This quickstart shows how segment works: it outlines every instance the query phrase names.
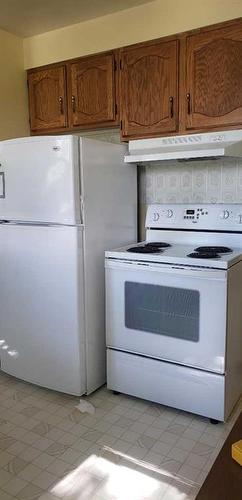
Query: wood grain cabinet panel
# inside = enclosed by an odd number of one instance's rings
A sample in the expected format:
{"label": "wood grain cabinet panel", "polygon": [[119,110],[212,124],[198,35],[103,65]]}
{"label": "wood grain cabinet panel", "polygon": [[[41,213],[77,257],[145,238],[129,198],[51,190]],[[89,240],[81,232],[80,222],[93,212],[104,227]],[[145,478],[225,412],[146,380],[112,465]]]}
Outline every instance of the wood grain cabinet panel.
{"label": "wood grain cabinet panel", "polygon": [[116,121],[116,90],[115,73],[116,63],[114,54],[102,55],[92,56],[86,58],[82,58],[75,62],[69,63],[68,68],[69,77],[68,78],[69,83],[68,88],[69,97],[70,123],[70,127],[78,127],[93,124],[107,123]]}
{"label": "wood grain cabinet panel", "polygon": [[217,129],[242,128],[242,18],[153,41],[138,44],[107,52],[66,61],[44,67],[28,70],[30,128],[33,134],[42,134],[50,132],[74,131],[78,129],[92,129],[119,125],[121,117],[121,138],[125,141],[131,139],[208,131]]}
{"label": "wood grain cabinet panel", "polygon": [[30,70],[28,73],[29,105],[30,127],[32,131],[42,131],[54,129],[61,129],[67,127],[67,113],[66,90],[66,77],[65,66],[64,65],[56,67],[44,69],[31,72]]}
{"label": "wood grain cabinet panel", "polygon": [[201,129],[206,128],[209,130],[214,127],[219,127],[242,124],[242,23],[239,22],[233,25],[199,33],[187,37],[186,46],[186,129]]}
{"label": "wood grain cabinet panel", "polygon": [[121,70],[120,74],[121,82],[121,108],[122,130],[122,137],[125,138],[153,136],[176,131],[178,122],[178,40],[173,40],[168,42],[157,42],[153,44],[143,45],[125,48],[121,52]]}

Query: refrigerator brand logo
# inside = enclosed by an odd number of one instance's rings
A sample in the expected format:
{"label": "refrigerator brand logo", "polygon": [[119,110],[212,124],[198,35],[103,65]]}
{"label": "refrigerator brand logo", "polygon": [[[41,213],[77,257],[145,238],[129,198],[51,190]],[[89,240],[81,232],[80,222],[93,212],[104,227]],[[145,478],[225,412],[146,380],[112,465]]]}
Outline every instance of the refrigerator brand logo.
{"label": "refrigerator brand logo", "polygon": [[54,146],[53,149],[55,151],[59,151],[62,149],[58,146]]}

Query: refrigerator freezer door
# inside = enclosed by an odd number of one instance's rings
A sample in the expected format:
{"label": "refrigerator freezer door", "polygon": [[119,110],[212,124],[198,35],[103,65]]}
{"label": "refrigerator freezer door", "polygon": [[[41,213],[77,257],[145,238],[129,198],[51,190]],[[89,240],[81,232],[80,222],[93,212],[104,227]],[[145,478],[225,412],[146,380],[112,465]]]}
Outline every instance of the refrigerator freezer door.
{"label": "refrigerator freezer door", "polygon": [[1,369],[5,372],[32,383],[52,389],[78,395],[83,394],[86,390],[85,367],[85,346],[83,300],[82,228],[62,226],[56,227],[8,224],[0,226],[0,347]]}
{"label": "refrigerator freezer door", "polygon": [[80,207],[79,153],[79,139],[74,136],[46,136],[44,137],[37,137],[23,138],[0,142],[0,220],[28,221],[67,224],[77,224],[81,222]]}

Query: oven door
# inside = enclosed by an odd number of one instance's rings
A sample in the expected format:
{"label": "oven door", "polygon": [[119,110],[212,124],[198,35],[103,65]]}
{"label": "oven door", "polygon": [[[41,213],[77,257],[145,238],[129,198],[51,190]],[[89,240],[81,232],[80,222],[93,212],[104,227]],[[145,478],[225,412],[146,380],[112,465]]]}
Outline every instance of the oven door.
{"label": "oven door", "polygon": [[161,264],[111,260],[106,259],[106,324],[107,346],[111,348],[177,363],[223,374],[225,370],[226,323],[227,287],[227,272],[223,270]]}

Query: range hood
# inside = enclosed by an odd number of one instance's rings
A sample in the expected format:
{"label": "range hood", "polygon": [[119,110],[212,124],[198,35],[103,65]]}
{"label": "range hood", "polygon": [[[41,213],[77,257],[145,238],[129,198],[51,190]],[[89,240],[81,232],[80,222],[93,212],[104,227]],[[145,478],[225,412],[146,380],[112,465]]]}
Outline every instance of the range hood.
{"label": "range hood", "polygon": [[169,160],[177,160],[186,161],[195,159],[238,158],[242,158],[242,130],[230,130],[232,131],[217,132],[196,134],[147,139],[141,140],[134,140],[129,142],[129,154],[125,156],[125,163],[136,163]]}

